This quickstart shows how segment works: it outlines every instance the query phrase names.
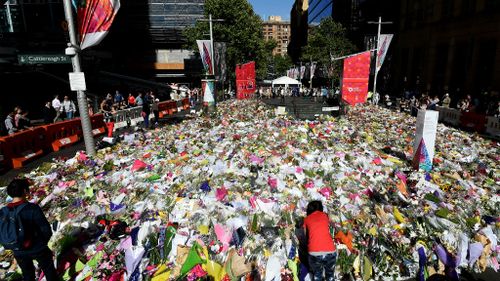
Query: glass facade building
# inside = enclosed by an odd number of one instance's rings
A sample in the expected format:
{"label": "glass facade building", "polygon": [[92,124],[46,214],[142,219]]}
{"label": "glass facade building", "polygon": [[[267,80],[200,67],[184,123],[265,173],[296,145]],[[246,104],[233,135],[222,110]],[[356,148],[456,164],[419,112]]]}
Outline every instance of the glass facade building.
{"label": "glass facade building", "polygon": [[117,26],[120,26],[120,32],[124,31],[128,32],[139,33],[143,36],[148,36],[151,40],[153,44],[178,44],[186,42],[181,34],[185,28],[194,25],[198,19],[204,18],[204,0],[136,0],[132,1],[122,1],[121,9],[117,16]]}
{"label": "glass facade building", "polygon": [[333,0],[311,0],[309,1],[308,22],[310,24],[319,24],[323,18],[330,17],[332,17],[333,9]]}

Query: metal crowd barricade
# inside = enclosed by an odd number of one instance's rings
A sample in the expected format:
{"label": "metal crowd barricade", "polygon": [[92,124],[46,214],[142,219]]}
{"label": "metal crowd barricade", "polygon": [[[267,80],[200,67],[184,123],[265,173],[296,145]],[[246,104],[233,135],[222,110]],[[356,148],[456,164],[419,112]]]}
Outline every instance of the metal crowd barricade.
{"label": "metal crowd barricade", "polygon": [[141,114],[142,110],[142,106],[136,106],[138,107],[134,107],[121,110],[118,110],[114,115],[115,122],[114,129],[115,130],[129,126],[134,126],[141,122],[143,118]]}
{"label": "metal crowd barricade", "polygon": [[500,117],[490,116],[488,118],[487,116],[486,133],[494,137],[499,138],[500,138]]}

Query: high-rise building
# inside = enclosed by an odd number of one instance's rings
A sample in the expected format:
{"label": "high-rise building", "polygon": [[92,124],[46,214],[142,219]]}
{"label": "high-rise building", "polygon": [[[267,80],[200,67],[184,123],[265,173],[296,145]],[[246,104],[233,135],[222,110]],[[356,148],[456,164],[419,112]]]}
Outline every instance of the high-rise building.
{"label": "high-rise building", "polygon": [[134,73],[134,75],[143,76],[153,79],[181,81],[201,69],[192,66],[192,63],[201,64],[195,60],[193,51],[185,49],[186,39],[183,34],[186,28],[192,26],[200,19],[204,18],[204,0],[136,0],[132,1],[121,1],[121,6],[111,30],[106,45],[107,49],[113,49],[113,54],[117,65]]}
{"label": "high-rise building", "polygon": [[290,23],[282,20],[281,16],[270,16],[268,20],[263,22],[263,32],[265,40],[273,40],[277,42],[277,47],[273,51],[273,55],[278,55],[282,56],[286,54],[288,45],[290,41]]}
{"label": "high-rise building", "polygon": [[403,89],[414,90],[440,96],[447,91],[452,98],[452,103],[468,94],[478,97],[483,91],[498,91],[500,87],[500,16],[500,0],[474,0],[454,1],[450,0],[418,1],[402,0],[398,16],[400,20],[395,45],[389,51],[394,53],[394,68],[392,80],[395,88],[401,93]]}
{"label": "high-rise building", "polygon": [[333,4],[334,0],[310,0],[309,2],[308,17],[308,23],[311,24],[318,24],[322,21],[321,20],[328,17],[332,17],[333,9]]}

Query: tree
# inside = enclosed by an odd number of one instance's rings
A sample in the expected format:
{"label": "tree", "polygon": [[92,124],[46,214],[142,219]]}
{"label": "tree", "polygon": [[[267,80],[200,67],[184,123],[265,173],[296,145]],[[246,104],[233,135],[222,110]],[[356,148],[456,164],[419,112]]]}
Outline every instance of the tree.
{"label": "tree", "polygon": [[277,55],[279,56],[273,56],[273,61],[275,68],[275,74],[279,75],[277,76],[282,76],[286,75],[286,71],[290,69],[293,65],[293,63],[291,59],[288,55],[282,56]]}
{"label": "tree", "polygon": [[[230,78],[234,78],[234,72],[236,64],[245,63],[249,61],[256,61],[256,67],[257,77],[261,79],[265,78],[267,71],[267,66],[274,47],[273,42],[265,42],[262,31],[262,22],[259,16],[255,14],[252,7],[247,0],[205,0],[205,16],[211,14],[214,19],[223,19],[224,22],[213,24],[213,33],[216,42],[227,42],[227,52],[226,57]],[[196,22],[195,27],[187,28],[184,33],[188,40],[188,47],[197,51],[196,40],[207,38],[204,34],[208,33],[209,27],[208,22]]]}
{"label": "tree", "polygon": [[304,48],[302,56],[302,61],[307,61],[311,60],[318,62],[318,66],[326,70],[327,75],[334,83],[338,84],[342,68],[341,60],[332,61],[332,58],[344,56],[356,52],[356,47],[345,35],[346,31],[344,27],[330,18],[326,18],[321,21],[320,25],[312,29],[309,35],[308,43]]}

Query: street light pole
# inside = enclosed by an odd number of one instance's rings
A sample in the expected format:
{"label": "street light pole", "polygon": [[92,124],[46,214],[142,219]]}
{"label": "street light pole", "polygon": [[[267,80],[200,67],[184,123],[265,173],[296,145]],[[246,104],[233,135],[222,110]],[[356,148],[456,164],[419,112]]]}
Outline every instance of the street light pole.
{"label": "street light pole", "polygon": [[[213,23],[214,21],[218,22],[222,22],[225,20],[221,19],[212,19],[212,14],[209,14],[209,20],[208,18],[209,25],[210,39],[211,53],[210,51],[211,58],[211,62],[212,74],[214,77],[215,79],[215,60],[214,51],[215,53],[214,46],[213,27]],[[217,102],[217,98],[215,93],[214,95],[214,107],[216,107]],[[199,21],[208,21],[205,19],[199,19]]]}
{"label": "street light pole", "polygon": [[392,24],[392,22],[382,22],[382,19],[383,18],[379,17],[378,22],[373,22],[371,21],[367,23],[370,24],[378,24],[377,42],[375,58],[376,58],[375,67],[374,82],[374,86],[373,90],[374,94],[376,93],[377,83],[378,69],[377,71],[378,59],[378,54],[379,50],[378,48],[381,32],[381,25],[384,24]]}
{"label": "street light pole", "polygon": [[[78,89],[77,94],[78,109],[79,108],[83,134],[86,151],[89,156],[95,156],[96,154],[93,135],[92,132],[92,128],[88,111],[88,105],[86,95],[84,91]],[[68,45],[68,50],[72,51],[72,57],[73,73],[81,73],[80,56],[80,50],[76,35],[73,17],[72,6],[70,0],[63,0],[65,16],[68,26],[70,41]]]}

